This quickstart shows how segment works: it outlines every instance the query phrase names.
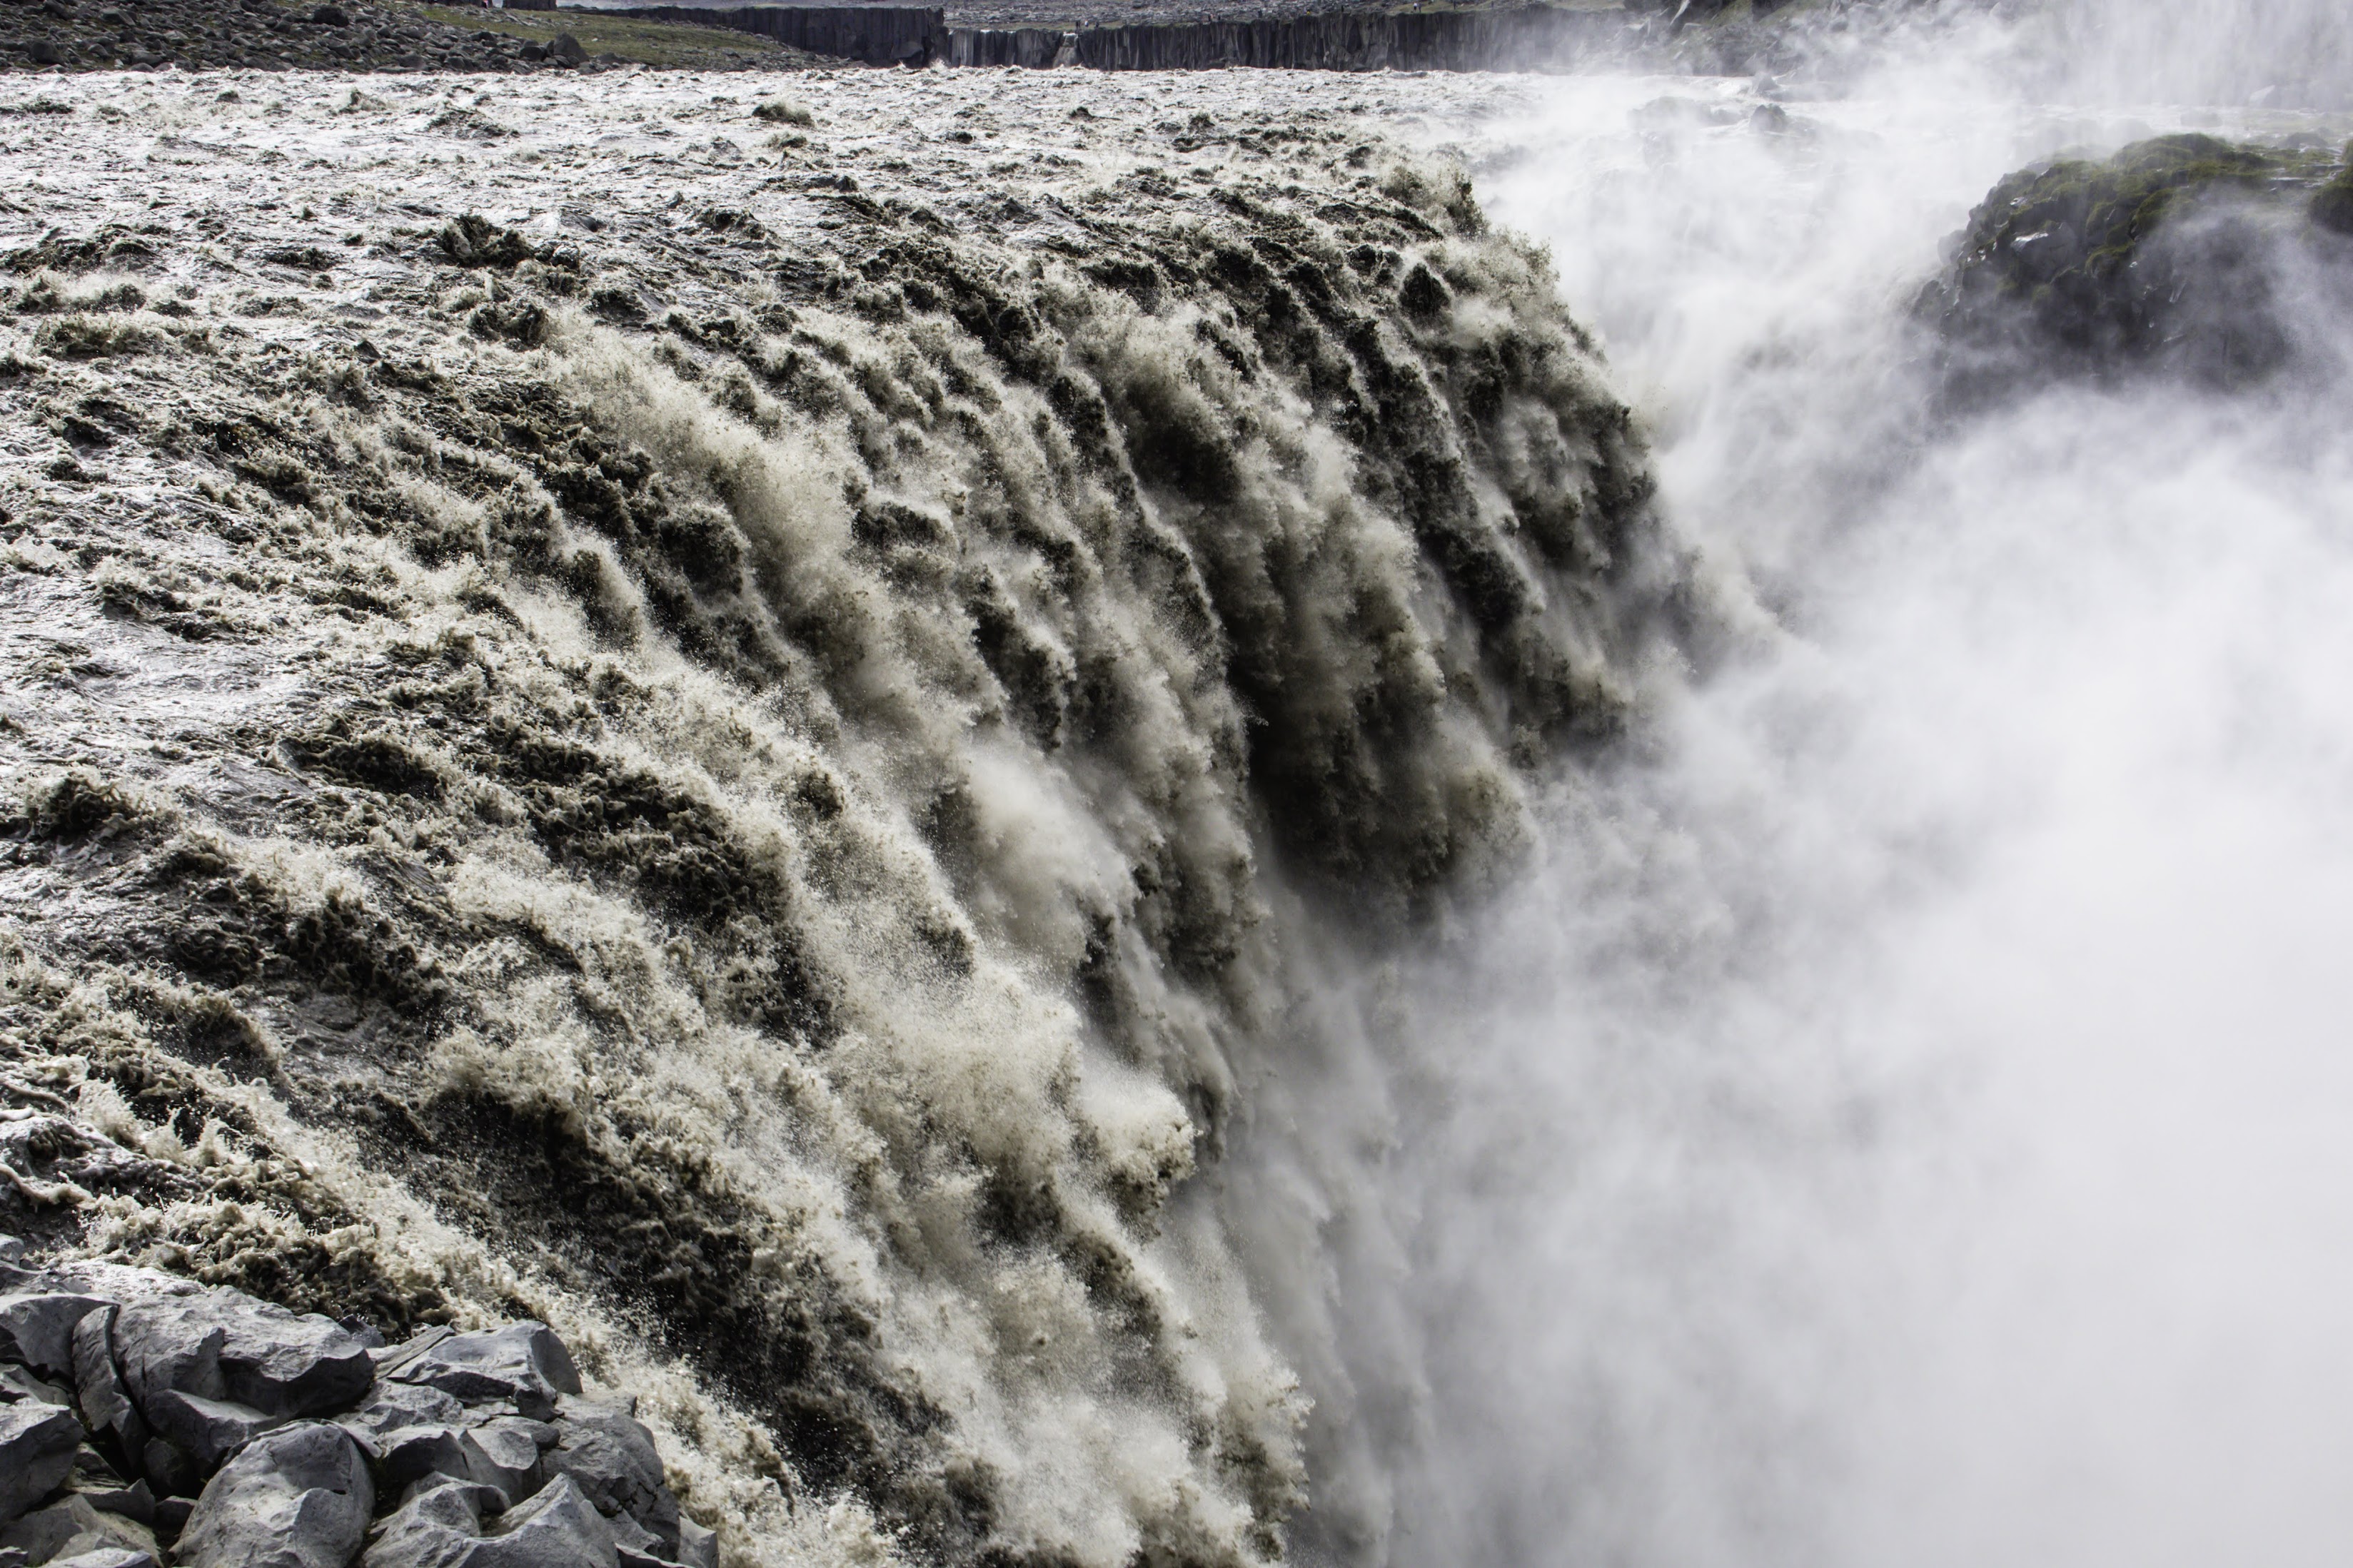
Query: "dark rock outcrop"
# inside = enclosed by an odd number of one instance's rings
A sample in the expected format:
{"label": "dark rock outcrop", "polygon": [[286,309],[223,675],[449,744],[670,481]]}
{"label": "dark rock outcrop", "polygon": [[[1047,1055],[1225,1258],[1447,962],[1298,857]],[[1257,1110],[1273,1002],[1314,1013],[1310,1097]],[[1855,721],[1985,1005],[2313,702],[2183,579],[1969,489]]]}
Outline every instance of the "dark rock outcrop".
{"label": "dark rock outcrop", "polygon": [[681,1514],[650,1434],[626,1405],[588,1400],[566,1347],[543,1323],[526,1321],[466,1334],[434,1329],[400,1346],[226,1289],[200,1289],[160,1275],[121,1268],[43,1273],[16,1266],[12,1242],[0,1267],[16,1289],[0,1300],[0,1564],[67,1568],[347,1568],[359,1560],[380,1504],[392,1510],[365,1554],[367,1563],[512,1568],[632,1563],[716,1568],[715,1537]]}
{"label": "dark rock outcrop", "polygon": [[[216,68],[505,72],[572,68],[589,62],[591,53],[577,43],[552,48],[546,22],[522,23],[483,10],[478,23],[452,24],[418,6],[351,1],[314,5],[253,0],[231,6],[210,0],[146,0],[135,7],[0,5],[0,68],[90,69]],[[674,27],[638,31],[623,47],[645,62],[713,70],[804,63],[805,58],[719,27]],[[554,10],[549,3],[511,10]]]}
{"label": "dark rock outcrop", "polygon": [[1156,70],[1245,67],[1321,69],[1533,70],[1567,66],[1596,47],[1617,40],[1626,26],[1620,15],[1532,5],[1513,8],[1412,12],[1350,11],[1285,19],[1219,20],[1166,26],[1138,25],[1082,30],[1076,37],[1077,63],[1105,70]]}
{"label": "dark rock outcrop", "polygon": [[2333,180],[2314,194],[2309,208],[2314,223],[2336,234],[2353,237],[2353,143],[2348,143],[2346,152],[2345,167]]}
{"label": "dark rock outcrop", "polygon": [[1991,191],[1952,245],[1952,261],[1921,297],[1917,310],[1945,340],[1953,387],[1965,401],[2049,368],[2104,377],[2149,369],[2180,372],[2214,384],[2244,385],[2280,369],[2297,351],[2274,306],[2283,266],[2300,257],[2341,263],[2347,253],[2339,236],[2353,225],[2353,172],[2327,153],[2238,144],[2186,133],[2137,142],[2104,161],[2066,159],[2011,174]]}

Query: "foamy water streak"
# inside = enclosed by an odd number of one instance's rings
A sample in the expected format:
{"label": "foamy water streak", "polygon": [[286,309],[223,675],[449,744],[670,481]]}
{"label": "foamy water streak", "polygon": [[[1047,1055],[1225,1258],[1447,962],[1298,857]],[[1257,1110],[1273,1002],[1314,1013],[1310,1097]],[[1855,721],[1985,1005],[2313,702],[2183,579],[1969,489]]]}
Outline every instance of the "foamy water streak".
{"label": "foamy water streak", "polygon": [[1658,439],[1664,498],[1721,574],[1759,595],[1749,642],[1660,715],[1651,760],[1563,782],[1543,873],[1380,1005],[1405,1110],[1383,1180],[1410,1236],[1400,1273],[1428,1351],[1394,1462],[1395,1562],[1495,1564],[2332,1563],[2353,1542],[2353,1511],[2329,1468],[2351,1437],[2337,1327],[2353,1306],[2353,1074],[2343,1047],[2343,952],[2353,932],[2353,449],[2343,426],[2348,312],[2284,271],[2305,359],[2284,381],[2228,398],[2174,384],[2046,384],[1961,421],[1939,420],[1905,310],[1949,234],[1999,174],[2054,152],[2191,127],[2344,142],[2343,16],[2335,8],[2181,5],[2073,12],[2071,56],[2042,16],[1942,26],[1925,49],[1839,45],[1835,99],[1783,82],[1784,134],[1752,123],[1757,83],[1607,79],[1566,84],[1541,116],[1482,129],[1482,189],[1497,214],[1543,237]]}

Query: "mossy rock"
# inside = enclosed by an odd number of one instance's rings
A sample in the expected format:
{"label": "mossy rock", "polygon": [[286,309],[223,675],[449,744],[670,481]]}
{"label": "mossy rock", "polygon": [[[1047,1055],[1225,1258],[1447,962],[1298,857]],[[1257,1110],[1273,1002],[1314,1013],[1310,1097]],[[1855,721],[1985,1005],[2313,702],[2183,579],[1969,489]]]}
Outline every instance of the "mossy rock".
{"label": "mossy rock", "polygon": [[2309,207],[2311,217],[2317,226],[2339,235],[2353,237],[2353,142],[2348,142],[2344,153],[2343,166],[2335,178],[2314,194]]}
{"label": "mossy rock", "polygon": [[2353,180],[2328,153],[2237,144],[2202,134],[2177,134],[2133,143],[2105,161],[2068,159],[2015,173],[2000,182],[1972,214],[1946,271],[1923,295],[1920,304],[1969,372],[1988,374],[2052,361],[2103,373],[2157,363],[2179,365],[2208,379],[2234,383],[2259,378],[2285,361],[2292,342],[2271,310],[2273,247],[2304,238],[2316,227],[2353,227]]}

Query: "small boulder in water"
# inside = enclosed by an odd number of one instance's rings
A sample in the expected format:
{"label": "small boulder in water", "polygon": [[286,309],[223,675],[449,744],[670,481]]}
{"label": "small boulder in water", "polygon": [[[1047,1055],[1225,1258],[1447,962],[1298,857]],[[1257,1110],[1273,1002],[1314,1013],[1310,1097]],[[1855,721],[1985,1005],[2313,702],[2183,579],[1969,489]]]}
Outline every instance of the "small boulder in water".
{"label": "small boulder in water", "polygon": [[765,121],[807,128],[815,127],[814,115],[806,108],[786,99],[776,99],[762,103],[754,110],[754,117]]}
{"label": "small boulder in water", "polygon": [[512,227],[501,229],[478,214],[467,213],[443,226],[437,241],[445,257],[460,266],[508,268],[532,258],[534,253],[530,242]]}

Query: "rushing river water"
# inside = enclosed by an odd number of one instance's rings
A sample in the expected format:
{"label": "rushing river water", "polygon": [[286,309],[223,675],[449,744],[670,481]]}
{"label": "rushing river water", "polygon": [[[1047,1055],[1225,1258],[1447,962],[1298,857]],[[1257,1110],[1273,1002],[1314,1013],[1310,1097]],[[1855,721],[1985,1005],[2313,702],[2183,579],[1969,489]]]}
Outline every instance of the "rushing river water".
{"label": "rushing river water", "polygon": [[26,1152],[6,1221],[41,1247],[150,1263],[379,1324],[546,1317],[599,1384],[638,1396],[685,1506],[720,1530],[732,1563],[1568,1568],[2337,1563],[2350,1542],[2353,1095],[2343,957],[2353,931],[2353,323],[2342,276],[2266,251],[2287,367],[2228,392],[2156,371],[2096,378],[2021,357],[1993,392],[1954,397],[1915,301],[1994,182],[2041,159],[2189,129],[2322,150],[2353,136],[2347,20],[2319,2],[1828,11],[1786,27],[1744,74],[1484,78],[847,71],[802,75],[764,120],[743,78],[90,76],[18,82],[0,106],[0,1094],[80,1119],[89,1160]]}

